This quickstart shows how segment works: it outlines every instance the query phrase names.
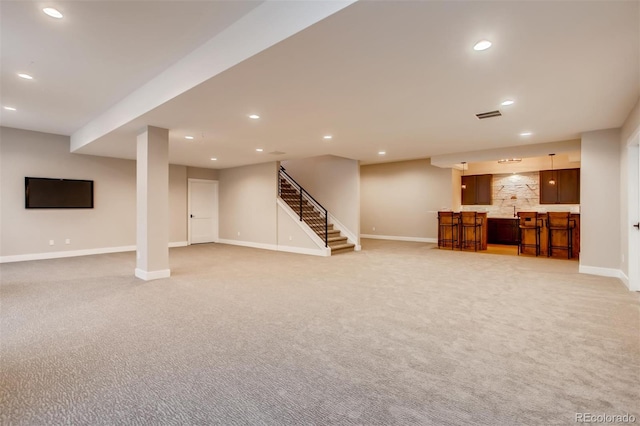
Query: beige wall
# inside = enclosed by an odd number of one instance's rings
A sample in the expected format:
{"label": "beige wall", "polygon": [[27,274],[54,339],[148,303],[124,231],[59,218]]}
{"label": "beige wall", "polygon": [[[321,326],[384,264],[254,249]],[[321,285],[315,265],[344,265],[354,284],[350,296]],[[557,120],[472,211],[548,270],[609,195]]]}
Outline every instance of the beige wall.
{"label": "beige wall", "polygon": [[627,141],[632,135],[640,126],[640,97],[636,104],[625,121],[622,127],[621,132],[621,141]]}
{"label": "beige wall", "polygon": [[[136,245],[136,172],[135,161],[69,154],[69,137],[7,128],[0,129],[2,171],[1,180],[2,206],[1,241],[0,252],[2,256],[89,249]],[[94,209],[24,209],[24,176],[94,180]],[[49,246],[49,240],[55,240],[55,246]],[[68,237],[72,244],[63,244]]]}
{"label": "beige wall", "polygon": [[169,242],[185,242],[188,240],[187,235],[187,181],[187,167],[178,165],[170,165],[169,172]]}
{"label": "beige wall", "polygon": [[187,178],[196,179],[214,180],[218,180],[218,170],[214,169],[208,169],[204,168],[192,167],[187,166],[186,169]]}
{"label": "beige wall", "polygon": [[[136,242],[136,161],[74,154],[69,153],[69,137],[2,127],[0,133],[0,257],[134,246]],[[24,176],[94,180],[94,209],[24,209]],[[186,242],[186,166],[170,166],[170,242]],[[55,245],[49,246],[49,240],[54,240]],[[71,244],[64,244],[67,238],[71,240]]]}
{"label": "beige wall", "polygon": [[360,170],[358,161],[335,156],[329,155],[281,162],[287,173],[291,176],[320,203],[355,236],[359,236],[360,232]]}
{"label": "beige wall", "polygon": [[260,164],[220,170],[218,174],[219,179],[219,234],[221,239],[272,245],[277,245],[277,206],[276,202],[277,194],[278,164],[274,162]]}
{"label": "beige wall", "polygon": [[441,209],[452,209],[458,200],[453,199],[457,191],[452,190],[452,169],[431,166],[429,159],[361,166],[361,234],[437,239],[437,211]]}
{"label": "beige wall", "polygon": [[452,196],[452,203],[451,208],[453,211],[457,211],[461,210],[462,204],[462,194],[460,189],[462,184],[462,178],[461,180],[462,172],[456,169],[450,169],[452,178],[452,187],[451,189],[452,193],[451,198]]}
{"label": "beige wall", "polygon": [[278,205],[277,210],[277,243],[279,247],[290,247],[316,251],[318,250],[318,246],[301,227],[299,224],[299,219],[293,218],[286,212],[284,208]]}
{"label": "beige wall", "polygon": [[620,182],[620,129],[611,129],[584,133],[582,137],[581,162],[581,238],[580,267],[608,268],[618,270],[621,264],[620,241],[620,194],[619,190]]}

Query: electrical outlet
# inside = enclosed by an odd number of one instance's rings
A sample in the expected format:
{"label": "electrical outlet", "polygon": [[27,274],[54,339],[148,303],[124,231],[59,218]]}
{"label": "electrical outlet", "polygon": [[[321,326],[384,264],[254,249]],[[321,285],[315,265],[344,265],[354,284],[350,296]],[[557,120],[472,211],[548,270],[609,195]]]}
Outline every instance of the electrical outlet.
{"label": "electrical outlet", "polygon": [[54,240],[49,240],[49,245],[51,246],[55,245],[55,244]]}
{"label": "electrical outlet", "polygon": [[289,236],[289,241],[292,241],[293,237],[292,239],[292,236]]}
{"label": "electrical outlet", "polygon": [[240,236],[240,231],[238,231],[237,234],[237,236]]}
{"label": "electrical outlet", "polygon": [[67,245],[71,243],[71,241],[68,237],[66,240],[65,238],[65,244],[67,244]]}
{"label": "electrical outlet", "polygon": [[373,229],[371,230],[375,231],[376,230],[375,226],[371,228]]}

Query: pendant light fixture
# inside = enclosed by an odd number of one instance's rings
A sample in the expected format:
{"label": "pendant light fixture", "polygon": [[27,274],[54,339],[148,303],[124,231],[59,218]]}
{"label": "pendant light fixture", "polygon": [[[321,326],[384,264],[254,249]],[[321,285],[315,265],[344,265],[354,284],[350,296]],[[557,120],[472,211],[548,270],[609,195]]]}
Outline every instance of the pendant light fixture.
{"label": "pendant light fixture", "polygon": [[552,153],[548,155],[551,159],[551,177],[548,182],[550,186],[551,185],[555,185],[556,183],[554,171],[553,162],[553,158],[555,155],[555,153]]}
{"label": "pendant light fixture", "polygon": [[[462,177],[464,177],[465,173],[465,167],[467,163],[466,162],[462,162]],[[461,187],[462,189],[466,189],[466,184],[462,183]]]}

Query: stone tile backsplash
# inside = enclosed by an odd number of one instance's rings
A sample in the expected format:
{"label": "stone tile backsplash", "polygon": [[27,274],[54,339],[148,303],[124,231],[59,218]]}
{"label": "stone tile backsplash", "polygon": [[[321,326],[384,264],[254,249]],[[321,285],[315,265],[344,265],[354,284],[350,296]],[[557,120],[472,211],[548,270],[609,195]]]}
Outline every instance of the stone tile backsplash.
{"label": "stone tile backsplash", "polygon": [[510,174],[494,174],[492,181],[492,205],[470,205],[462,206],[461,211],[474,211],[487,212],[488,217],[514,217],[514,206],[516,211],[535,211],[543,213],[550,211],[570,211],[574,213],[580,213],[580,205],[566,204],[551,204],[539,205],[539,172],[528,172],[528,173]]}

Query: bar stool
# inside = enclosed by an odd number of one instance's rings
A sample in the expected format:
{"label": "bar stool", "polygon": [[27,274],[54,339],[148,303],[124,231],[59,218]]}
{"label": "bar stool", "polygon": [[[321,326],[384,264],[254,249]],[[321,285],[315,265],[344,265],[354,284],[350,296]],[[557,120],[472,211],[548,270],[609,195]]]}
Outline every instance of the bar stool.
{"label": "bar stool", "polygon": [[[460,212],[460,219],[462,230],[462,241],[460,246],[461,250],[466,249],[467,247],[474,246],[474,251],[478,251],[478,247],[482,248],[482,239],[483,219],[477,216],[477,212]],[[473,230],[473,241],[468,241],[467,234],[472,233],[467,230]]]}
{"label": "bar stool", "polygon": [[[518,212],[518,224],[519,230],[518,243],[518,255],[522,253],[524,248],[531,247],[535,248],[536,257],[540,255],[540,234],[542,226],[541,223],[542,219],[538,217],[538,212]],[[534,230],[535,238],[535,243],[524,243],[528,231],[529,235]]]}
{"label": "bar stool", "polygon": [[[572,232],[575,225],[575,221],[571,219],[571,212],[547,212],[548,245],[547,256],[552,256],[552,249],[567,250],[569,260],[572,256],[573,243]],[[554,233],[562,232],[566,232],[567,236],[567,241],[566,245],[553,244],[552,238]]]}
{"label": "bar stool", "polygon": [[445,247],[447,243],[451,244],[452,251],[458,243],[459,231],[459,225],[458,218],[454,217],[454,212],[444,211],[439,211],[438,214],[439,234],[438,241],[438,248]]}

